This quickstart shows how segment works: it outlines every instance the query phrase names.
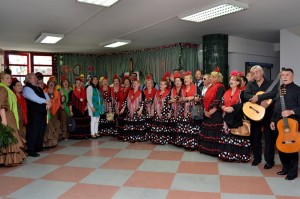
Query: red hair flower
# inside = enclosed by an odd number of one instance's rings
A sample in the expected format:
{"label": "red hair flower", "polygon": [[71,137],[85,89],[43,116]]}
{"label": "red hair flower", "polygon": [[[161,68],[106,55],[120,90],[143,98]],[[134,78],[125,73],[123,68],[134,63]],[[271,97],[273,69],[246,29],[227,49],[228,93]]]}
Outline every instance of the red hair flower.
{"label": "red hair flower", "polygon": [[164,76],[166,77],[170,77],[170,75],[171,77],[170,72],[166,71],[168,72],[165,72]]}
{"label": "red hair flower", "polygon": [[181,77],[179,73],[176,73],[173,75],[174,79],[179,78]]}
{"label": "red hair flower", "polygon": [[233,70],[232,72],[231,70],[230,76],[239,76],[239,72],[237,70]]}
{"label": "red hair flower", "polygon": [[152,79],[151,75],[147,75],[146,78],[146,80],[152,80]]}
{"label": "red hair flower", "polygon": [[61,82],[62,82],[68,79],[67,78],[66,76],[65,76],[61,76]]}
{"label": "red hair flower", "polygon": [[119,81],[119,77],[116,73],[113,77],[113,79],[118,79]]}
{"label": "red hair flower", "polygon": [[192,75],[191,71],[186,71],[184,75],[185,76],[187,76]]}

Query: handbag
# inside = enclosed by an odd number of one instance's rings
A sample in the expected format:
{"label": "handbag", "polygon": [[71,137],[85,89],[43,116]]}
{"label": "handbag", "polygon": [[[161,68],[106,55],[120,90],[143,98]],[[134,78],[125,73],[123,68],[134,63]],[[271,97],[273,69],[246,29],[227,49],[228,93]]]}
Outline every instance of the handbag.
{"label": "handbag", "polygon": [[195,106],[191,107],[191,119],[196,120],[203,120],[203,116],[204,112],[203,107],[200,105],[193,105]]}
{"label": "handbag", "polygon": [[231,134],[239,136],[250,136],[250,121],[245,119],[243,119],[243,125],[238,127],[239,128],[231,128],[230,130]]}
{"label": "handbag", "polygon": [[76,129],[76,123],[74,118],[73,117],[69,117],[67,123],[67,128],[69,132],[74,132]]}

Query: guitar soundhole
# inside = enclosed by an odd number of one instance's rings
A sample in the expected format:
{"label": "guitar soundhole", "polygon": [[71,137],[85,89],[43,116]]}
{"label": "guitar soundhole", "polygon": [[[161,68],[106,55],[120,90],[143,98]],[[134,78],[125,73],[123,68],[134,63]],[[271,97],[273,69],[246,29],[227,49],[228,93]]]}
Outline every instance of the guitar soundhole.
{"label": "guitar soundhole", "polygon": [[250,109],[254,110],[257,114],[258,113],[260,112],[258,111],[254,108],[251,106],[250,105]]}
{"label": "guitar soundhole", "polygon": [[288,141],[283,141],[282,144],[290,144],[295,143],[295,140],[286,140]]}

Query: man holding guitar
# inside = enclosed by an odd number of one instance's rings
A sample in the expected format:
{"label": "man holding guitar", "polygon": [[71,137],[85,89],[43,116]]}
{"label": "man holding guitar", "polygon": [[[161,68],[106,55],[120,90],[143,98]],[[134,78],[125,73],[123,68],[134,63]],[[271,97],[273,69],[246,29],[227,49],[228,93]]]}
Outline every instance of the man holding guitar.
{"label": "man holding guitar", "polygon": [[[294,74],[292,69],[287,68],[282,71],[281,75],[281,79],[283,83],[280,87],[280,97],[278,94],[275,100],[275,106],[273,115],[271,121],[270,128],[279,132],[276,144],[279,152],[279,156],[283,167],[281,171],[277,172],[278,175],[288,175],[284,178],[287,180],[292,180],[297,177],[298,169],[298,161],[299,159],[298,152],[300,149],[300,138],[298,126],[300,119],[300,87],[293,82]],[[278,125],[275,128],[275,122]]]}
{"label": "man holding guitar", "polygon": [[[270,128],[270,119],[272,115],[272,106],[267,103],[266,99],[271,99],[275,98],[276,94],[276,89],[271,89],[271,81],[266,79],[263,75],[263,70],[261,66],[257,65],[251,68],[250,71],[253,77],[253,81],[248,82],[246,89],[244,93],[244,97],[246,101],[260,105],[262,109],[266,109],[264,116],[257,120],[253,117],[247,115],[243,107],[244,112],[251,120],[251,144],[253,148],[253,153],[254,159],[251,166],[256,166],[261,163],[262,155],[262,130],[263,128],[263,133],[265,137],[265,143],[264,158],[266,162],[263,169],[271,169],[274,165],[274,160],[276,135]],[[255,95],[261,91],[265,92],[270,89],[272,92],[265,93],[261,95]],[[252,110],[254,115],[256,112]],[[252,108],[252,106],[249,107]]]}

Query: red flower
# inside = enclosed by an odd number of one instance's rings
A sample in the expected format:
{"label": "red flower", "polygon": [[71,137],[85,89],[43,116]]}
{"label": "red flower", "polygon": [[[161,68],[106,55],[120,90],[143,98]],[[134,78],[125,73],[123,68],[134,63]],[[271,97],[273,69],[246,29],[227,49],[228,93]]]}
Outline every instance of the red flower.
{"label": "red flower", "polygon": [[180,78],[180,74],[178,73],[176,73],[172,76],[174,76],[174,79],[179,78]]}
{"label": "red flower", "polygon": [[191,71],[186,71],[184,76],[188,76],[192,74]]}
{"label": "red flower", "polygon": [[239,76],[239,72],[237,70],[233,70],[230,74],[232,76]]}

